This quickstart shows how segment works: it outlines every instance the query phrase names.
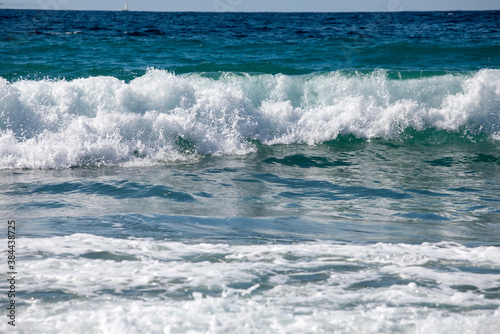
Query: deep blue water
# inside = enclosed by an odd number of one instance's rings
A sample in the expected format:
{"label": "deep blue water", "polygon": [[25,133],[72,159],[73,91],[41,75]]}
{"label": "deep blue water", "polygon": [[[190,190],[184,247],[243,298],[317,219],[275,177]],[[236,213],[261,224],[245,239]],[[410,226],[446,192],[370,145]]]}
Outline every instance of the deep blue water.
{"label": "deep blue water", "polygon": [[[21,333],[181,333],[332,332],[447,333],[464,332],[495,333],[500,322],[500,12],[274,13],[169,13],[0,10],[0,211],[3,221],[16,220],[16,262],[19,275],[17,329]],[[4,318],[0,323],[1,332],[12,329]],[[7,270],[1,269],[0,280],[6,282]],[[1,257],[2,268],[6,268],[7,256]]]}
{"label": "deep blue water", "polygon": [[31,11],[3,11],[0,15],[2,60],[0,75],[10,81],[23,77],[40,79],[46,77],[71,79],[103,75],[129,80],[144,74],[147,68],[154,67],[174,72],[178,74],[222,71],[297,75],[321,72],[382,69],[431,75],[440,73],[476,71],[485,68],[500,68],[500,25],[500,11],[491,12],[349,13],[284,14],[280,13],[182,13]]}

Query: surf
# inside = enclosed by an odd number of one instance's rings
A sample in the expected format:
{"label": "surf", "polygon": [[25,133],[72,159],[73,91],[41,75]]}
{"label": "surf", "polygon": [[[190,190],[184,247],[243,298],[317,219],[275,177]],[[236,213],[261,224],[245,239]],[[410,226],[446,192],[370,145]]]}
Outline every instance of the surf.
{"label": "surf", "polygon": [[176,74],[162,69],[149,69],[146,73],[128,82],[109,76],[100,76],[68,80],[61,79],[25,80],[9,81],[0,77],[0,168],[64,168],[85,164],[111,165],[134,161],[170,161],[194,154],[210,155],[247,154],[256,151],[256,145],[297,144],[315,145],[351,136],[363,140],[381,139],[399,142],[425,140],[429,134],[462,138],[468,142],[481,138],[496,141],[500,140],[500,70],[487,69],[474,72],[434,74],[430,75],[382,70],[362,72],[354,71],[339,71],[302,75],[266,74],[233,72]]}

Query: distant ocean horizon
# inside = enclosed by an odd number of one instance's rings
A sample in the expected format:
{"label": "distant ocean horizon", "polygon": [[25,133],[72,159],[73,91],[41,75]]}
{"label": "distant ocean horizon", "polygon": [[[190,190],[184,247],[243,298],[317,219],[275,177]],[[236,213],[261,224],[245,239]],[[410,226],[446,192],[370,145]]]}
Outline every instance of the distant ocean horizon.
{"label": "distant ocean horizon", "polygon": [[[0,212],[4,222],[0,278],[3,287],[1,332],[50,333],[496,333],[500,327],[500,11],[320,13],[148,12],[0,10]],[[11,301],[15,302],[15,327],[9,318]]]}

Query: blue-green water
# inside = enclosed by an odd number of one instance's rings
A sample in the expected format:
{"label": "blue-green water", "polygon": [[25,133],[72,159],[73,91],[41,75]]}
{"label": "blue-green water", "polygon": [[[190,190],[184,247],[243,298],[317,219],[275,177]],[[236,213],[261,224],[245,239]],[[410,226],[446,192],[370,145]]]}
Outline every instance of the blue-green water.
{"label": "blue-green water", "polygon": [[[2,10],[0,16],[0,212],[4,222],[1,281],[7,282],[7,220],[16,220],[17,306],[16,330],[22,333],[228,333],[388,332],[401,333],[495,333],[500,324],[500,12],[364,13],[291,14],[83,12]],[[0,323],[1,332],[12,330],[5,316]]]}

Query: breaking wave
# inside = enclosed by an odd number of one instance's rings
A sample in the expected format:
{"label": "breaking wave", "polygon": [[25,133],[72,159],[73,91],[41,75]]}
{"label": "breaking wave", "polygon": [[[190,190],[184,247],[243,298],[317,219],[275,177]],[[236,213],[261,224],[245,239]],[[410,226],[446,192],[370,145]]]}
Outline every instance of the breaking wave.
{"label": "breaking wave", "polygon": [[500,139],[500,70],[485,69],[478,72],[424,76],[402,77],[402,74],[381,70],[365,73],[340,71],[299,76],[238,73],[198,73],[179,75],[163,70],[153,69],[128,83],[112,77],[99,76],[72,80],[20,80],[12,83],[0,77],[0,168],[62,168],[90,164],[102,164],[106,165],[168,161],[195,154],[245,154],[255,150],[256,141],[264,145],[283,144],[317,144],[333,140],[346,135],[366,140],[378,138],[403,141],[411,137],[425,136],[428,131],[443,131],[447,134],[464,137],[479,136],[496,140]]}

